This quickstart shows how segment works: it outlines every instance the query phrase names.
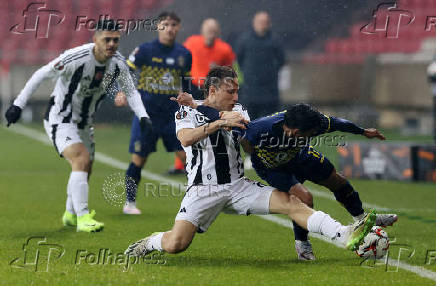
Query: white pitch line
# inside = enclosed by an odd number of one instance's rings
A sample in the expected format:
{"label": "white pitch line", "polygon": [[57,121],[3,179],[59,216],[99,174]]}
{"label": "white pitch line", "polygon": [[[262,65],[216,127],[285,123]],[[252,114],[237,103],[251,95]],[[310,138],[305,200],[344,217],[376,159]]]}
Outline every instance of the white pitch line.
{"label": "white pitch line", "polygon": [[[436,273],[419,266],[415,266],[402,262],[388,261],[389,265],[397,267],[416,274],[421,277],[436,281]],[[25,136],[29,138],[34,139],[43,143],[46,145],[51,145],[50,141],[46,135],[42,133],[18,124],[9,129],[3,128],[5,129]],[[95,160],[106,165],[123,170],[127,169],[128,164],[97,151],[95,155]],[[144,170],[142,170],[141,175],[155,181],[163,181],[179,188],[181,182]],[[293,228],[291,221],[272,215],[259,216],[258,217],[263,219],[288,228],[292,230]],[[311,189],[311,192],[316,196],[325,198],[335,200],[333,196],[327,193]],[[344,248],[325,237],[318,234],[310,234],[310,236],[342,248]],[[364,207],[374,208],[378,210],[391,211],[391,209],[371,204],[364,203]]]}
{"label": "white pitch line", "polygon": [[[394,209],[385,207],[370,203],[367,203],[363,202],[363,207],[367,209],[374,209],[378,211],[389,212],[436,212],[436,209],[418,209],[398,208]],[[327,192],[319,190],[320,189],[309,188],[310,191],[315,197],[319,197],[334,201],[336,201],[335,197],[334,196],[331,192]]]}

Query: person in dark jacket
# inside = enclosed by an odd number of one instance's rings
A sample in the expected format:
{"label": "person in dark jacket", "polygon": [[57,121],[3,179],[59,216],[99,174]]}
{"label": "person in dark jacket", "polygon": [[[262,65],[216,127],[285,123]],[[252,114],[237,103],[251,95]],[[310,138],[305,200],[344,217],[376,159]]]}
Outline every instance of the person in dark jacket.
{"label": "person in dark jacket", "polygon": [[279,70],[284,63],[284,54],[279,41],[271,32],[271,23],[269,14],[263,10],[255,14],[252,24],[253,30],[242,35],[236,46],[237,60],[243,74],[244,80],[241,90],[241,95],[240,100],[250,113],[250,117],[254,119],[274,112],[279,109],[280,104],[278,86],[278,74]]}

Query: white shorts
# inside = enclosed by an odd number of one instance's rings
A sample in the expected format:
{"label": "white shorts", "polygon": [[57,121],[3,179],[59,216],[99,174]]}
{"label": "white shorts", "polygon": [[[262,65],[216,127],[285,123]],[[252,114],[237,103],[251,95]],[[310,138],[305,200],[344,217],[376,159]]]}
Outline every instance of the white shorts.
{"label": "white shorts", "polygon": [[71,123],[65,123],[50,125],[47,120],[44,120],[44,127],[47,134],[51,140],[56,150],[62,158],[62,152],[69,146],[76,143],[83,143],[87,149],[90,154],[90,160],[94,161],[95,145],[93,138],[94,131],[92,126],[88,126],[83,129],[78,129],[77,124]]}
{"label": "white shorts", "polygon": [[261,183],[243,177],[231,183],[222,185],[201,185],[191,186],[187,191],[181,203],[181,206],[175,220],[185,220],[190,222],[198,228],[198,232],[205,232],[217,217],[221,211],[232,214],[248,215],[253,214],[269,214],[269,205],[271,194],[275,188],[261,184]]}

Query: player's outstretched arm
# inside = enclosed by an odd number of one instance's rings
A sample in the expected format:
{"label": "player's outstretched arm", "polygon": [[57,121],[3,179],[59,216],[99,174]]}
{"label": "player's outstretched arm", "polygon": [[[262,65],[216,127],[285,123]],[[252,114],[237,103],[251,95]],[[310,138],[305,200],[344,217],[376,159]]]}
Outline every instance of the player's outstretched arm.
{"label": "player's outstretched arm", "polygon": [[149,118],[149,117],[144,106],[140,95],[135,86],[132,78],[126,65],[123,65],[121,69],[121,73],[118,79],[118,83],[121,90],[125,95],[128,103],[130,107],[135,114],[139,118]]}
{"label": "player's outstretched arm", "polygon": [[244,122],[248,124],[248,120],[244,120],[244,118],[239,112],[231,111],[222,111],[220,112],[214,108],[204,105],[200,105],[196,103],[191,94],[184,92],[180,92],[177,97],[171,97],[170,100],[175,101],[182,106],[188,106],[194,109],[196,109],[211,120],[212,122],[221,119],[227,120],[232,118],[239,119]]}
{"label": "player's outstretched arm", "polygon": [[381,140],[385,140],[386,139],[384,135],[376,129],[374,128],[369,128],[365,129],[348,120],[341,118],[330,116],[332,117],[325,117],[329,120],[327,121],[329,122],[324,125],[328,126],[326,132],[330,132],[339,131],[346,132],[354,134],[359,134],[371,139],[376,138]]}
{"label": "player's outstretched arm", "polygon": [[53,66],[53,61],[37,70],[31,77],[27,82],[13,103],[8,109],[5,115],[7,122],[7,128],[12,124],[17,122],[20,118],[22,109],[26,106],[27,102],[40,85],[45,79],[52,78],[56,76],[56,72]]}

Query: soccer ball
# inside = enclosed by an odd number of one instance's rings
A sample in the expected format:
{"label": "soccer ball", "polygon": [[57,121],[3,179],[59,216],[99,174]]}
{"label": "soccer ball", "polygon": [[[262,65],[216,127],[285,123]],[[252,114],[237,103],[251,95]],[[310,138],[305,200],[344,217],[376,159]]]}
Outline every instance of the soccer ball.
{"label": "soccer ball", "polygon": [[386,254],[388,250],[390,245],[388,235],[381,227],[373,226],[369,234],[365,237],[363,242],[356,251],[356,253],[359,257],[366,258],[370,258],[379,259],[383,258]]}

